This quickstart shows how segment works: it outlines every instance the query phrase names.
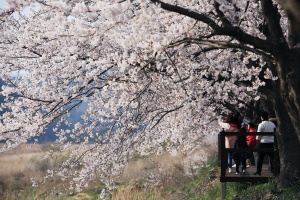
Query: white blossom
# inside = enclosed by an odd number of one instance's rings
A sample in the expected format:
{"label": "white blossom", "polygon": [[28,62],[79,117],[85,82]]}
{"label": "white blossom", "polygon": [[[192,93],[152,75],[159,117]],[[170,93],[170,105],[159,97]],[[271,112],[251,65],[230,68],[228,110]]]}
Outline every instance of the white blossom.
{"label": "white blossom", "polygon": [[[187,1],[166,0],[165,2],[205,16],[214,22],[213,26],[209,23],[162,9],[159,4],[155,4],[148,0],[121,1],[111,0],[92,1],[74,0],[51,0],[47,1],[27,0],[6,0],[10,7],[0,13],[1,22],[0,47],[0,76],[6,83],[0,94],[6,101],[0,105],[0,110],[10,110],[0,115],[0,138],[6,142],[0,149],[1,153],[44,133],[50,125],[57,123],[52,129],[58,138],[57,142],[62,145],[60,150],[70,152],[68,160],[63,163],[58,170],[49,169],[44,180],[57,175],[65,180],[72,180],[70,190],[79,190],[87,186],[96,173],[100,173],[100,180],[108,186],[112,185],[132,157],[139,155],[161,154],[166,151],[174,155],[178,153],[187,153],[202,145],[216,143],[217,134],[220,129],[215,119],[218,115],[226,112],[225,102],[242,108],[251,101],[259,99],[259,88],[264,87],[266,83],[258,78],[262,72],[266,79],[277,79],[268,68],[263,71],[268,54],[253,49],[253,47],[224,34],[217,35],[213,28],[218,25],[221,31],[225,26],[218,16],[213,0]],[[230,1],[216,0],[220,4],[218,8],[234,27],[239,26],[240,30],[256,39],[264,40],[265,36],[258,28],[263,22],[261,6],[256,0],[242,1],[234,0]],[[71,110],[80,111],[76,122],[68,121]],[[281,25],[283,30],[287,30],[286,18],[283,14]],[[35,11],[28,15],[23,13],[26,9],[34,7]],[[105,196],[108,191],[102,191],[101,198]],[[25,72],[21,77],[17,72]],[[224,48],[230,43],[230,48]]]}

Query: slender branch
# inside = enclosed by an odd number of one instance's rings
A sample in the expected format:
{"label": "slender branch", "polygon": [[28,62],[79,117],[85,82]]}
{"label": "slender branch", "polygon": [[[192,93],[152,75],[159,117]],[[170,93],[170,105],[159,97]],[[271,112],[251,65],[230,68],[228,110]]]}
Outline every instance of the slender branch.
{"label": "slender branch", "polygon": [[205,53],[210,51],[219,50],[219,48],[215,47],[207,47],[209,48],[205,48],[200,51],[198,51],[192,54],[193,57],[198,57],[201,53]]}
{"label": "slender branch", "polygon": [[152,122],[158,115],[162,114],[156,122],[151,128],[152,129],[158,124],[159,124],[162,119],[168,114],[174,111],[178,110],[183,107],[183,104],[170,110],[165,110],[158,113],[152,118]]}
{"label": "slender branch", "polygon": [[[9,58],[15,59],[19,59],[24,58],[25,59],[26,58],[27,59],[40,58],[38,57],[24,56],[14,56],[16,57],[11,57]],[[3,57],[4,57],[4,56],[3,55]]]}
{"label": "slender branch", "polygon": [[4,131],[0,133],[3,134],[4,134],[12,132],[16,132],[22,129],[20,128],[16,129],[10,130],[8,131]]}
{"label": "slender branch", "polygon": [[[179,81],[176,83],[182,82],[182,87],[186,95],[188,96],[186,86],[185,88],[184,82],[181,76],[178,71],[175,63],[171,58],[171,57],[167,51],[165,51],[166,54],[168,58],[172,64],[175,72],[178,76],[180,80],[181,81]],[[175,83],[174,79],[173,82]]]}
{"label": "slender branch", "polygon": [[219,9],[220,4],[216,2],[214,2],[214,6],[218,16],[222,22],[222,23],[224,26],[225,27],[232,27],[232,26],[231,22],[227,19],[223,12]]}
{"label": "slender branch", "polygon": [[248,46],[241,44],[224,42],[211,40],[203,40],[195,38],[185,38],[183,39],[178,41],[170,44],[168,47],[168,48],[172,48],[180,45],[186,43],[191,43],[205,45],[211,46],[213,48],[219,49],[234,48],[241,49],[255,53],[261,55],[270,59],[273,60],[272,56],[269,54],[268,54],[265,52],[255,48],[252,48]]}
{"label": "slender branch", "polygon": [[207,16],[190,10],[180,7],[176,5],[175,6],[167,3],[165,3],[159,0],[151,0],[151,2],[160,4],[161,8],[165,10],[173,12],[186,16],[190,17],[196,20],[204,22],[204,23],[209,25],[213,30],[223,29],[215,23],[212,19]]}
{"label": "slender branch", "polygon": [[188,9],[183,8],[176,5],[172,5],[167,3],[165,3],[159,0],[151,0],[151,2],[160,4],[161,8],[165,10],[177,13],[194,19],[202,22],[208,25],[214,30],[216,36],[217,35],[222,35],[234,37],[237,40],[243,43],[248,44],[254,46],[254,48],[263,50],[263,51],[267,52],[274,53],[277,48],[279,48],[277,44],[270,41],[264,40],[257,37],[255,37],[245,32],[240,28],[236,26],[233,26],[228,20],[224,18],[222,19],[223,23],[226,23],[226,26],[222,27],[218,25],[215,21],[206,15],[192,11]]}
{"label": "slender branch", "polygon": [[54,101],[52,100],[45,100],[34,98],[29,97],[24,95],[25,94],[19,95],[21,94],[12,94],[8,95],[11,96],[19,98],[21,98],[19,97],[34,101],[39,102],[48,103],[52,104],[50,103],[54,103]]}

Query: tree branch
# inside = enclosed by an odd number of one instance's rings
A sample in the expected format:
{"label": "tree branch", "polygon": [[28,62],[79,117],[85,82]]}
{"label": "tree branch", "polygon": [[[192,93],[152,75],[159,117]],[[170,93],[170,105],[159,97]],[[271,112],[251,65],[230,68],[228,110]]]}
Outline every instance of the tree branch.
{"label": "tree branch", "polygon": [[226,26],[222,27],[218,25],[211,18],[206,15],[192,11],[188,9],[183,8],[176,5],[175,6],[167,3],[165,3],[159,0],[151,0],[151,2],[160,4],[161,8],[165,10],[177,13],[181,15],[189,17],[202,22],[208,25],[214,30],[216,36],[217,35],[221,35],[234,37],[237,40],[245,44],[248,44],[254,46],[254,48],[264,50],[262,51],[269,52],[275,55],[276,49],[278,49],[279,48],[277,44],[270,41],[264,40],[246,33],[240,28],[236,26],[233,26],[226,18],[222,19],[223,23],[226,23]]}
{"label": "tree branch", "polygon": [[183,39],[178,41],[170,44],[168,47],[168,48],[172,48],[180,45],[186,43],[192,43],[197,44],[206,45],[217,48],[218,49],[234,48],[241,49],[252,52],[256,54],[261,55],[268,58],[268,59],[273,60],[273,59],[270,54],[267,54],[266,52],[259,50],[255,48],[252,48],[248,46],[241,44],[225,42],[216,41],[212,40],[205,40],[194,38],[185,38]]}
{"label": "tree branch", "polygon": [[160,4],[161,8],[165,10],[177,13],[182,15],[187,16],[194,19],[202,22],[209,25],[213,30],[223,29],[215,23],[212,19],[207,16],[190,10],[180,7],[176,5],[175,6],[167,3],[165,3],[159,0],[151,0],[151,2]]}
{"label": "tree branch", "polygon": [[265,20],[267,24],[269,31],[269,35],[270,36],[266,35],[268,39],[277,43],[281,46],[280,50],[287,49],[288,47],[288,45],[284,37],[282,29],[280,25],[280,15],[279,15],[277,7],[274,5],[273,6],[272,0],[261,0],[262,10],[264,14]]}
{"label": "tree branch", "polygon": [[158,113],[153,117],[151,121],[155,121],[153,120],[161,114],[163,115],[158,118],[156,122],[151,128],[152,129],[158,124],[159,124],[162,119],[168,114],[177,110],[178,110],[184,106],[183,104],[179,106],[169,110],[164,110]]}

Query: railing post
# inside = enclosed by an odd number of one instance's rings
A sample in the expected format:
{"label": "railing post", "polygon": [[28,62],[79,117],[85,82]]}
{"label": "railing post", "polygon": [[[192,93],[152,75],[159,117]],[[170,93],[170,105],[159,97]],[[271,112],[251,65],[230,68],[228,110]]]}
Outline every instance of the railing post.
{"label": "railing post", "polygon": [[221,190],[222,194],[221,195],[221,199],[224,200],[226,199],[226,182],[222,182],[221,185]]}
{"label": "railing post", "polygon": [[221,133],[219,133],[218,136],[218,166],[221,167]]}
{"label": "railing post", "polygon": [[227,159],[228,161],[228,153],[225,148],[225,137],[224,133],[226,132],[220,132],[220,145],[221,167],[221,176],[224,177],[225,177],[227,168],[228,166]]}

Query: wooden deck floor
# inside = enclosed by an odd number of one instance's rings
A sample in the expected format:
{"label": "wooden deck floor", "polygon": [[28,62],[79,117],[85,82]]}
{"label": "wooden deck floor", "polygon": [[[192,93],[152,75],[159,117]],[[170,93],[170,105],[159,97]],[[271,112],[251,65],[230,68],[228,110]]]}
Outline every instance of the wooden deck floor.
{"label": "wooden deck floor", "polygon": [[256,171],[256,166],[250,166],[246,168],[246,173],[244,174],[238,174],[237,176],[236,172],[236,168],[234,167],[233,166],[232,171],[233,172],[229,173],[227,168],[226,175],[224,176],[229,177],[242,177],[240,176],[245,177],[274,177],[274,175],[269,171],[268,166],[269,168],[268,164],[264,163],[263,167],[262,168],[261,176],[257,175],[254,175],[254,174]]}

